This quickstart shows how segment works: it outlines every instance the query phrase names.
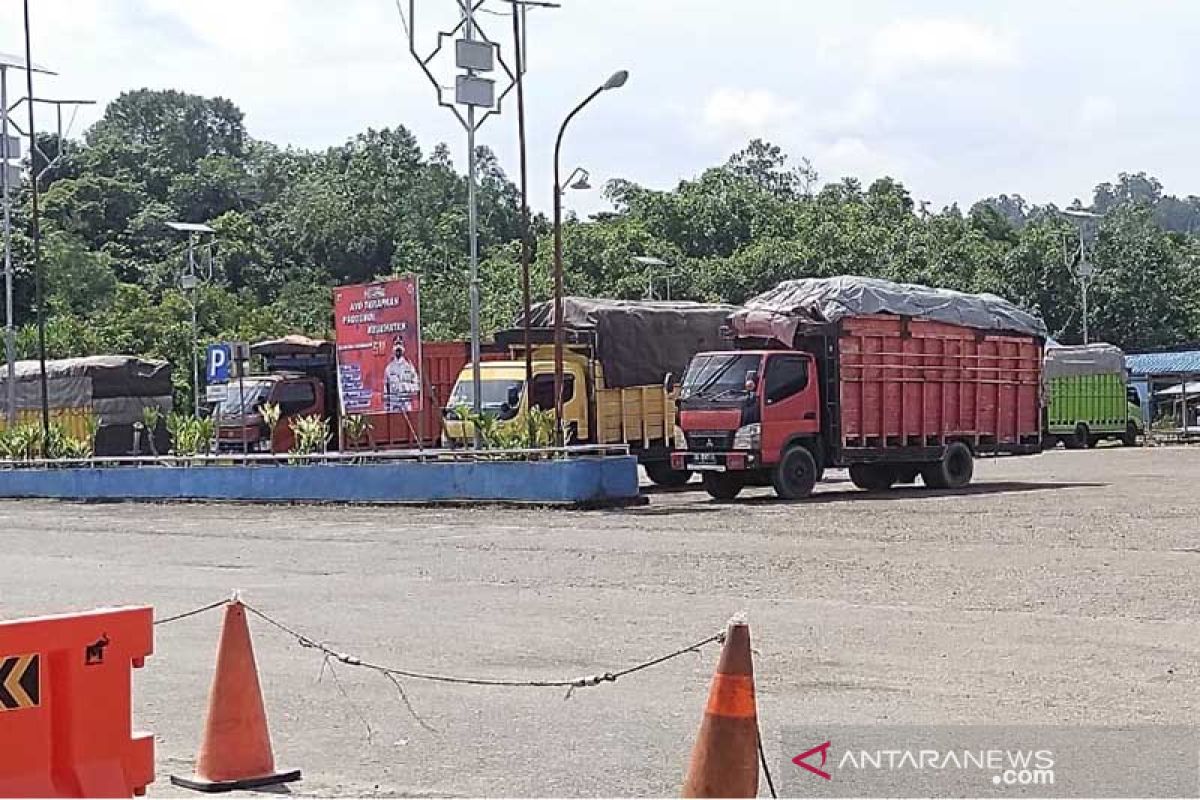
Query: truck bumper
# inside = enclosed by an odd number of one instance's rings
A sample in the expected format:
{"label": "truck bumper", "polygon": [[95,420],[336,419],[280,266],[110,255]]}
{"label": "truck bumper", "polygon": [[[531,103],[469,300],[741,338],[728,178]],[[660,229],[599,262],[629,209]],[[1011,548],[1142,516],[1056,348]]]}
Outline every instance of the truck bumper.
{"label": "truck bumper", "polygon": [[717,452],[674,451],[671,456],[672,469],[706,472],[729,472],[756,469],[761,466],[761,457],[759,453],[752,451]]}

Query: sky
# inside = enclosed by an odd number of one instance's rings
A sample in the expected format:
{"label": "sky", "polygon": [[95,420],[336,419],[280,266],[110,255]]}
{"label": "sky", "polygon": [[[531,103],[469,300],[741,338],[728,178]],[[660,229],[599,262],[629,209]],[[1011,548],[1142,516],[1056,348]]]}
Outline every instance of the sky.
{"label": "sky", "polygon": [[[1159,0],[1012,0],[1008,2],[748,0],[559,0],[561,8],[530,10],[526,85],[532,203],[543,211],[550,205],[554,135],[566,112],[619,68],[631,72],[627,86],[601,95],[571,123],[563,145],[563,171],[585,166],[596,187],[617,176],[663,190],[723,162],[755,136],[777,144],[796,161],[808,157],[825,183],[852,175],[867,183],[884,174],[901,180],[916,199],[936,207],[1016,192],[1032,202],[1066,204],[1122,171],[1153,173],[1174,195],[1200,194],[1200,158],[1196,158],[1200,63],[1200,4]],[[120,91],[149,87],[229,97],[245,112],[247,129],[255,138],[312,149],[336,145],[368,127],[407,126],[427,151],[446,141],[460,169],[465,166],[466,134],[411,56],[396,0],[32,0],[33,59],[58,71],[58,77],[37,77],[36,95],[96,99],[100,105],[79,110],[72,132],[79,134]],[[415,0],[415,48],[424,55],[437,46],[438,33],[457,22],[456,0]],[[480,127],[478,142],[493,148],[510,177],[517,178],[515,101]],[[511,20],[504,0],[484,0],[479,24],[511,62]],[[0,53],[23,50],[20,0],[0,0]],[[583,215],[609,208],[599,189],[568,192],[566,206]],[[452,81],[451,47],[432,63],[443,83]]]}

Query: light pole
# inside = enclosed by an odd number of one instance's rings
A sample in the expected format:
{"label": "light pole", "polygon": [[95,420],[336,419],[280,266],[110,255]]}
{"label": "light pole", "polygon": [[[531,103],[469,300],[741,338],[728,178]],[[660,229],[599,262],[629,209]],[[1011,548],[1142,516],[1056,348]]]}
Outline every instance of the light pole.
{"label": "light pole", "polygon": [[[193,411],[196,418],[200,417],[199,376],[200,371],[198,347],[199,343],[198,318],[198,292],[201,276],[195,257],[195,249],[200,235],[215,233],[214,229],[204,224],[180,222],[167,222],[167,226],[175,231],[188,233],[187,256],[187,266],[180,278],[180,288],[191,293],[191,336],[193,391],[194,398]],[[207,264],[202,268],[206,273],[209,280],[212,276],[212,243],[210,239],[207,255]]]}
{"label": "light pole", "polygon": [[604,91],[622,87],[628,79],[628,71],[621,70],[614,73],[601,85],[595,89],[570,111],[560,126],[556,139],[554,154],[553,220],[554,238],[554,373],[556,444],[563,446],[563,400],[562,396],[563,378],[563,313],[562,298],[563,284],[561,216],[562,210],[562,183],[560,179],[560,157],[562,140],[568,125],[579,112]]}
{"label": "light pole", "polygon": [[1103,215],[1080,209],[1064,209],[1062,212],[1064,216],[1080,219],[1079,230],[1079,263],[1075,265],[1075,277],[1079,279],[1080,306],[1084,319],[1084,344],[1087,344],[1087,292],[1088,286],[1092,281],[1092,276],[1096,274],[1096,268],[1087,263],[1087,250],[1084,246],[1084,229],[1087,219],[1098,219]]}
{"label": "light pole", "polygon": [[[520,236],[520,260],[522,287],[522,306],[525,384],[527,397],[532,397],[533,373],[530,323],[531,309],[530,253],[530,217],[528,199],[527,158],[524,89],[525,57],[526,15],[529,7],[558,8],[560,4],[541,0],[507,0],[512,7],[512,29],[515,60],[515,83],[517,102],[518,141],[521,201]],[[527,421],[527,433],[530,445],[534,445],[535,427],[533,416],[529,413]]]}
{"label": "light pole", "polygon": [[5,297],[5,353],[7,366],[6,385],[6,420],[10,427],[16,424],[16,395],[15,364],[16,360],[11,227],[10,191],[20,178],[20,166],[10,162],[20,157],[19,139],[9,135],[10,119],[10,106],[8,98],[7,73],[9,69],[27,70],[53,75],[51,71],[36,64],[28,64],[25,59],[14,55],[0,54],[0,203],[3,209]]}

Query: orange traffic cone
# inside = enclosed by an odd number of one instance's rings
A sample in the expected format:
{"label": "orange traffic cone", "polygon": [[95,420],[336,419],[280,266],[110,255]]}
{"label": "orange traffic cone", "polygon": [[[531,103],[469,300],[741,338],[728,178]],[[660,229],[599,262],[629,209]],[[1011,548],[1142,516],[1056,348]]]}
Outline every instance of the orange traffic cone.
{"label": "orange traffic cone", "polygon": [[706,710],[692,754],[682,793],[685,798],[757,797],[758,788],[758,728],[749,627],[745,622],[735,621],[729,624],[719,661],[710,689]]}
{"label": "orange traffic cone", "polygon": [[226,607],[224,623],[218,646],[216,669],[210,692],[207,718],[194,776],[187,778],[171,775],[171,782],[175,785],[206,792],[218,792],[259,787],[298,780],[301,771],[276,772],[264,705],[244,605],[235,597]]}

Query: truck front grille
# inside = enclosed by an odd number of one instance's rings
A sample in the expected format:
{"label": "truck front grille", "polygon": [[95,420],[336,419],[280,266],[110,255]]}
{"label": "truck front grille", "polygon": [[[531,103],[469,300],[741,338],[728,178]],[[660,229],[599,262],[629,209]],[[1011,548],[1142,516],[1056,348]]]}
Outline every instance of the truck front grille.
{"label": "truck front grille", "polygon": [[733,431],[690,431],[685,434],[689,450],[698,452],[713,451],[726,451],[731,449],[732,441],[734,435]]}

